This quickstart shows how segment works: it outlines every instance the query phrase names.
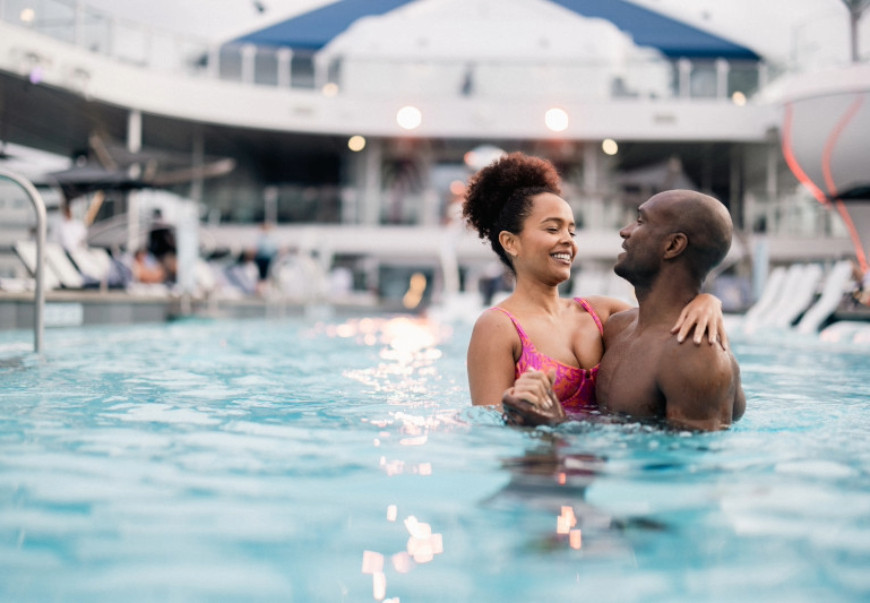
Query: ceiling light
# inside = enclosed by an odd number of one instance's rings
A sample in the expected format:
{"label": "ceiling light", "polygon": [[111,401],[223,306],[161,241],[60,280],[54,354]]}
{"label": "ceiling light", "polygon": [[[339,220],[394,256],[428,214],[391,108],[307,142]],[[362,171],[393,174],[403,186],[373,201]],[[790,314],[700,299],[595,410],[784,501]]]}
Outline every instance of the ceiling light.
{"label": "ceiling light", "polygon": [[548,129],[554,132],[561,132],[567,129],[569,122],[568,115],[566,111],[560,108],[550,108],[545,115],[545,123]]}
{"label": "ceiling light", "polygon": [[420,126],[422,122],[422,112],[416,107],[408,105],[403,107],[397,112],[396,119],[399,126],[407,130],[412,130]]}

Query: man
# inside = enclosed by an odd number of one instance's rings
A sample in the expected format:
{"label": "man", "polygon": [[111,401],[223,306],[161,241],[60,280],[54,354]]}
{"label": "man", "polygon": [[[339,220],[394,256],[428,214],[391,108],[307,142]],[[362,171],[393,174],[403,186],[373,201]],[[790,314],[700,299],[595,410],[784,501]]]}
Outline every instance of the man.
{"label": "man", "polygon": [[[675,190],[657,194],[639,207],[637,221],[621,230],[624,252],[619,255],[614,271],[634,285],[639,307],[612,316],[604,326],[605,352],[600,365],[596,386],[597,400],[602,410],[642,419],[660,419],[675,427],[710,431],[724,429],[740,418],[745,410],[745,399],[740,382],[739,367],[730,352],[719,346],[683,346],[671,332],[671,327],[688,301],[698,294],[708,273],[723,260],[731,244],[732,225],[729,213],[717,200],[693,191]],[[534,394],[534,388],[547,379],[538,374],[522,379],[514,393],[524,392],[522,397],[506,395],[502,402],[509,420],[523,424],[555,423],[564,420],[564,412],[550,394]]]}

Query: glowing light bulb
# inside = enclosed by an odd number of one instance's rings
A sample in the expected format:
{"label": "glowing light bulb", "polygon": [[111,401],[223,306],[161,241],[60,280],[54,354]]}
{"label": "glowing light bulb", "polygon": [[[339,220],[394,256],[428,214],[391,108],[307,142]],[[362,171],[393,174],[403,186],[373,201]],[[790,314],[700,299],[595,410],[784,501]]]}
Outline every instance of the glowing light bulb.
{"label": "glowing light bulb", "polygon": [[602,151],[606,154],[612,156],[617,154],[619,149],[616,141],[609,138],[602,141]]}
{"label": "glowing light bulb", "polygon": [[357,135],[353,135],[348,141],[347,145],[350,150],[354,152],[358,152],[363,150],[366,145],[366,140],[363,136]]}
{"label": "glowing light bulb", "polygon": [[413,130],[420,126],[422,122],[422,112],[416,107],[408,105],[403,107],[397,112],[396,119],[399,126],[407,130]]}
{"label": "glowing light bulb", "polygon": [[561,132],[567,129],[569,122],[569,120],[567,112],[560,108],[550,108],[545,114],[545,123],[548,129],[554,132]]}

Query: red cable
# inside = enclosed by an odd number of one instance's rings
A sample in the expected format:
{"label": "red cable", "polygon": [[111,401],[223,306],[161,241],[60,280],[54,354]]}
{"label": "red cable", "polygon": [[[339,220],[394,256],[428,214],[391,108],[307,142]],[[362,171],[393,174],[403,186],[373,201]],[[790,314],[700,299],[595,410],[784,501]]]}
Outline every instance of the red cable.
{"label": "red cable", "polygon": [[824,148],[822,160],[822,169],[829,195],[836,200],[835,205],[844,222],[855,249],[857,259],[862,273],[866,273],[868,269],[868,264],[861,240],[853,221],[841,199],[837,198],[838,192],[832,173],[832,156],[837,140],[849,122],[857,113],[863,102],[862,96],[858,96],[837,123],[829,136]]}

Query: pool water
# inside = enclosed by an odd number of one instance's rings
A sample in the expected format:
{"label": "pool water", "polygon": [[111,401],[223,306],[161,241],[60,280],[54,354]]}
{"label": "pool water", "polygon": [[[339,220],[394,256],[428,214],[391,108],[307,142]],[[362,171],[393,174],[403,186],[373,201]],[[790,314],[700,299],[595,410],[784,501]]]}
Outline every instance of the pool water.
{"label": "pool water", "polygon": [[870,349],[846,349],[812,339],[774,333],[732,342],[741,365],[748,404],[746,416],[730,431],[708,435],[673,432],[646,425],[593,422],[536,430],[506,428],[492,410],[470,408],[463,360],[471,327],[400,316],[351,318],[181,322],[147,326],[50,330],[42,360],[29,353],[30,332],[0,334],[0,600],[7,601],[473,601],[783,601],[866,601],[870,596]]}

